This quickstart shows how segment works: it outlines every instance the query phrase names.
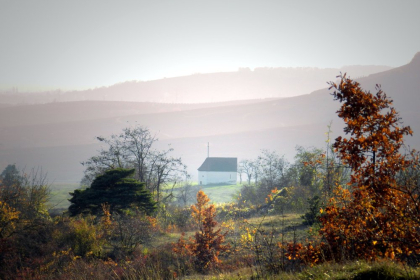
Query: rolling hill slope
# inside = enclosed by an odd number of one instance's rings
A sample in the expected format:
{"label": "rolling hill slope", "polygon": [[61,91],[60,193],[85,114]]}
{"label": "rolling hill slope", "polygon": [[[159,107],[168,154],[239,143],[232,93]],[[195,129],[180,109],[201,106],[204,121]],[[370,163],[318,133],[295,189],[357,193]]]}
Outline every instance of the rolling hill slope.
{"label": "rolling hill slope", "polygon": [[199,74],[148,81],[128,81],[110,86],[78,91],[63,91],[59,90],[47,92],[33,92],[29,93],[19,92],[16,89],[0,92],[0,98],[3,103],[18,104],[34,104],[56,102],[81,101],[93,100],[98,101],[154,102],[163,103],[189,103],[222,102],[234,100],[291,97],[309,93],[314,90],[324,88],[326,80],[340,72],[348,72],[357,77],[366,76],[370,74],[385,71],[392,68],[387,66],[359,66],[346,66],[339,69],[335,68],[329,68],[323,69],[311,67],[293,68],[280,67],[276,68],[266,67],[257,68],[252,71],[248,68],[242,68],[235,72],[226,72]]}
{"label": "rolling hill slope", "polygon": [[[122,103],[106,102],[94,105],[88,101],[39,107],[20,107],[19,111],[3,107],[0,115],[8,109],[0,123],[0,169],[5,167],[7,163],[16,163],[21,166],[33,166],[40,165],[49,172],[51,179],[57,181],[77,182],[82,176],[83,167],[79,163],[94,154],[99,147],[95,136],[108,136],[113,133],[119,133],[123,127],[137,124],[149,127],[160,138],[159,147],[165,147],[168,143],[173,146],[175,155],[183,157],[193,176],[207,154],[206,144],[210,141],[210,155],[215,156],[235,156],[239,159],[256,157],[261,149],[274,149],[292,160],[295,145],[323,147],[328,124],[333,120],[333,137],[342,134],[342,122],[335,116],[340,104],[333,101],[329,91],[325,89],[310,94],[289,98],[249,101],[241,103],[229,103],[197,107],[193,105],[175,105]],[[411,125],[415,135],[406,141],[413,147],[420,148],[420,116],[418,110],[420,103],[420,57],[418,53],[409,64],[359,79],[363,87],[372,89],[376,83],[381,83],[384,91],[395,100],[395,108],[400,112],[405,124]],[[84,107],[91,109],[95,107],[96,114],[89,115]],[[24,114],[25,110],[35,112],[39,115]],[[48,118],[54,112],[54,119]],[[6,115],[9,121],[3,120]],[[334,80],[336,74],[329,79]]]}

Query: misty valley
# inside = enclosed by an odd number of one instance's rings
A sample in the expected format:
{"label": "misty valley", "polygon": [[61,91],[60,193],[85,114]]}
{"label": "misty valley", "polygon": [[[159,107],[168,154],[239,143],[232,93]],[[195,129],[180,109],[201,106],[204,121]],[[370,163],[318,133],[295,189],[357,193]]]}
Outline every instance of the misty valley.
{"label": "misty valley", "polygon": [[414,279],[420,279],[420,156],[416,150],[420,149],[420,52],[408,64],[395,68],[384,66],[348,66],[340,69],[296,68],[241,68],[237,71],[193,75],[149,81],[134,81],[87,90],[22,92],[15,88],[0,91],[0,279]]}

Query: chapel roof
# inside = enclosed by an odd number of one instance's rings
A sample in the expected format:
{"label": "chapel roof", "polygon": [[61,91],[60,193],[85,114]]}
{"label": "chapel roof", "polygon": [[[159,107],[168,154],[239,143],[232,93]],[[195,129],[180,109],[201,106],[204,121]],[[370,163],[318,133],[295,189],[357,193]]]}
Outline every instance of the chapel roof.
{"label": "chapel roof", "polygon": [[217,157],[207,157],[205,161],[203,163],[198,169],[198,171],[204,171],[223,172],[237,172],[237,158]]}

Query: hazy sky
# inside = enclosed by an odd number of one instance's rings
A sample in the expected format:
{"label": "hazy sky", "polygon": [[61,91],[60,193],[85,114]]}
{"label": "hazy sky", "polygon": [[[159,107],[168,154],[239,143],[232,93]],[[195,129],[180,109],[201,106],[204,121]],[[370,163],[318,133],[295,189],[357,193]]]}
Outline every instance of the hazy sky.
{"label": "hazy sky", "polygon": [[235,71],[240,67],[290,67],[311,66],[323,68],[350,65],[381,65],[398,66],[408,63],[416,52],[420,51],[420,0],[403,1],[367,0],[360,1],[278,0],[152,0],[148,1],[98,0],[40,0],[34,1],[0,0],[0,86],[46,86],[66,88],[82,88],[108,85],[129,80],[147,80],[191,74],[198,72]]}

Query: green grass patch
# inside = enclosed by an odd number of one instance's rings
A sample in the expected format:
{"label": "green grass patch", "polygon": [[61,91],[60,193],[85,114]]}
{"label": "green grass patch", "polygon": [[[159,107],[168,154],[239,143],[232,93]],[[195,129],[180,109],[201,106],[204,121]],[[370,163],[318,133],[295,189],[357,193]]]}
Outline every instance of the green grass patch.
{"label": "green grass patch", "polygon": [[[170,183],[162,184],[160,188],[162,189],[160,190],[172,190],[170,189],[176,190],[183,187],[185,184],[186,183],[182,182],[174,185]],[[195,187],[199,185],[198,184],[197,182],[189,182],[188,184]]]}
{"label": "green grass patch", "polygon": [[207,280],[214,279],[252,279],[295,280],[323,280],[327,279],[334,280],[411,280],[420,279],[420,268],[415,268],[406,266],[388,261],[373,262],[369,263],[364,261],[353,261],[345,264],[329,263],[323,264],[313,267],[309,267],[300,272],[282,272],[276,275],[257,275],[254,269],[248,268],[241,269],[231,272],[227,272],[209,275],[194,275],[185,277],[185,279],[203,279]]}
{"label": "green grass patch", "polygon": [[51,191],[50,194],[50,199],[49,203],[51,208],[53,209],[68,208],[70,204],[71,203],[67,200],[71,197],[69,193],[74,191],[76,189],[80,188],[80,185],[77,183],[53,183],[50,187]]}
{"label": "green grass patch", "polygon": [[210,199],[212,203],[225,203],[232,202],[233,200],[233,196],[238,193],[242,186],[240,185],[208,185],[204,186],[200,186],[201,190],[203,190],[207,195]]}
{"label": "green grass patch", "polygon": [[303,242],[310,237],[309,232],[310,227],[302,224],[301,214],[289,213],[290,214],[264,216],[247,219],[247,221],[252,228],[258,228],[265,232],[273,232],[280,242],[280,236],[283,235],[283,240],[289,242],[293,242],[294,238],[298,242]]}
{"label": "green grass patch", "polygon": [[[402,280],[406,279],[409,280],[420,279],[420,269],[406,266],[389,261],[365,262],[367,261],[353,261],[345,264],[331,263],[322,264],[311,268],[309,268],[298,274],[296,279],[324,279],[345,280],[349,279],[356,280],[362,280],[366,279],[371,280]],[[283,278],[275,278],[279,280]]]}
{"label": "green grass patch", "polygon": [[[193,186],[192,191],[196,192],[201,189],[206,193],[211,200],[211,203],[227,203],[233,201],[233,195],[237,193],[240,189],[242,185],[219,185],[199,186],[196,184],[192,184]],[[78,183],[54,183],[50,186],[51,192],[49,205],[54,209],[68,208],[70,204],[68,200],[70,197],[69,193],[81,187]],[[182,187],[182,185],[176,185],[173,190],[176,195],[178,188]],[[170,190],[172,187],[167,186],[163,189]],[[193,201],[195,204],[195,195]]]}

